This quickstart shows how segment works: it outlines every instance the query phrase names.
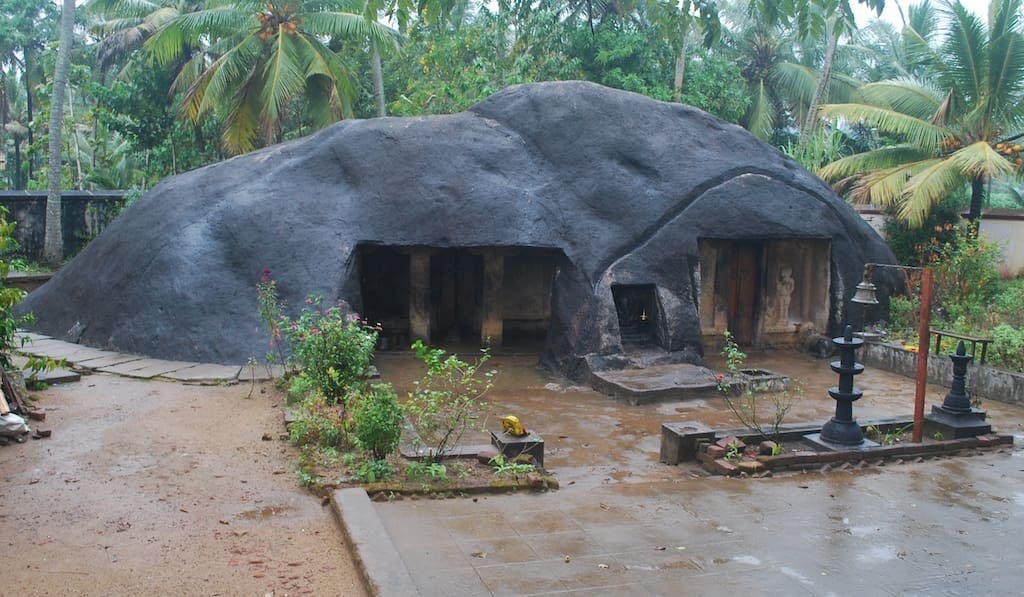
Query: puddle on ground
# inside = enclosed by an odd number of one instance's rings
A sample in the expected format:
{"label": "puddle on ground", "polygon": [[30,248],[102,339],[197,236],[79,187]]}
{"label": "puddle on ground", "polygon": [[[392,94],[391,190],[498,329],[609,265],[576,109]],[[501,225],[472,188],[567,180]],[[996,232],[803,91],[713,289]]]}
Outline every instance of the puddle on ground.
{"label": "puddle on ground", "polygon": [[898,557],[896,547],[889,545],[874,545],[860,551],[856,554],[856,559],[862,562],[882,562],[894,560]]}
{"label": "puddle on ground", "polygon": [[282,506],[277,505],[273,506],[266,506],[256,510],[245,511],[235,516],[237,519],[250,520],[264,520],[285,514],[293,510],[291,506]]}

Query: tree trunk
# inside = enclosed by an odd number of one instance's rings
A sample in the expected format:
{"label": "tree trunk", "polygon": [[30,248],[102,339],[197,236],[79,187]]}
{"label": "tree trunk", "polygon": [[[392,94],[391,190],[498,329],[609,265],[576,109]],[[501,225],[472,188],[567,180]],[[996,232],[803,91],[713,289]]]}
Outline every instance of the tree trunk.
{"label": "tree trunk", "polygon": [[16,190],[23,190],[27,185],[22,185],[21,168],[21,135],[15,133],[14,138],[14,175],[13,188]]}
{"label": "tree trunk", "polygon": [[25,155],[27,170],[25,187],[27,187],[27,181],[31,180],[33,172],[33,155],[34,135],[33,131],[34,123],[34,113],[33,96],[31,88],[32,86],[29,74],[29,54],[26,52],[25,61],[26,110],[27,126],[27,147]]}
{"label": "tree trunk", "polygon": [[827,91],[830,81],[834,57],[838,43],[840,28],[837,22],[833,22],[829,34],[828,44],[821,71],[820,77],[813,97],[809,106],[805,122],[800,132],[799,145],[803,147],[817,125],[817,110]]}
{"label": "tree trunk", "polygon": [[976,238],[979,232],[981,216],[981,212],[984,200],[985,180],[984,176],[977,176],[971,180],[971,195],[968,215],[969,233],[972,237]]}
{"label": "tree trunk", "polygon": [[44,261],[51,266],[57,266],[63,257],[63,240],[61,198],[61,130],[65,89],[67,83],[73,34],[75,11],[75,0],[63,0],[62,8],[60,44],[56,61],[50,112],[48,148],[49,153],[48,184],[44,239]]}
{"label": "tree trunk", "polygon": [[685,74],[686,61],[688,46],[688,27],[682,36],[680,51],[675,64],[675,72],[673,90],[673,100],[678,103],[681,102],[681,99]]}
{"label": "tree trunk", "polygon": [[371,40],[371,48],[372,52],[371,59],[371,63],[374,95],[378,118],[386,116],[386,109],[384,93],[384,87],[381,58],[378,45],[376,40]]}

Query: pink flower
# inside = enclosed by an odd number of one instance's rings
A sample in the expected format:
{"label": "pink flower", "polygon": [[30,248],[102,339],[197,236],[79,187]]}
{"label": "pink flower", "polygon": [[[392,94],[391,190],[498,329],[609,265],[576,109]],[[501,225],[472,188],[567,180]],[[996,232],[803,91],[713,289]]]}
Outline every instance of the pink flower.
{"label": "pink flower", "polygon": [[719,382],[725,381],[724,380],[725,376],[723,375],[725,374],[717,374],[715,377],[716,381]]}
{"label": "pink flower", "polygon": [[263,269],[261,273],[260,280],[260,282],[266,282],[269,278],[271,271],[270,269]]}

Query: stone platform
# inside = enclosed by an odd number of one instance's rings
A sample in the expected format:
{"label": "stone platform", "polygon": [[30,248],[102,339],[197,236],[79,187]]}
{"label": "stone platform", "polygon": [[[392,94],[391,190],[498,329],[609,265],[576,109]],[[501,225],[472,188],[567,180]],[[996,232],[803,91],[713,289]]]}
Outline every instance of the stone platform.
{"label": "stone platform", "polygon": [[664,400],[711,397],[719,394],[715,371],[706,367],[689,364],[666,364],[637,369],[594,371],[591,375],[591,385],[595,390],[635,405]]}

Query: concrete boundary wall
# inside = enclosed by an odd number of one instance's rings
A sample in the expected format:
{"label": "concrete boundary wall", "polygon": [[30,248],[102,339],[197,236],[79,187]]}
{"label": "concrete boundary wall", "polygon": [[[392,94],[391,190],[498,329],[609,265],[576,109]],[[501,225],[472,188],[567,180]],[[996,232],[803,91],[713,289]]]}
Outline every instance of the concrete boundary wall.
{"label": "concrete boundary wall", "polygon": [[[63,191],[62,196],[62,215],[64,256],[72,256],[103,230],[106,226],[119,212],[126,191]],[[17,224],[13,235],[21,247],[14,253],[31,261],[41,261],[45,230],[45,206],[47,193],[43,191],[0,191],[0,204],[8,209],[8,220]]]}
{"label": "concrete boundary wall", "polygon": [[[973,363],[968,367],[967,380],[967,391],[971,396],[1016,405],[1024,405],[1024,374],[1015,373],[983,365]],[[889,343],[870,343],[866,343],[860,356],[867,367],[875,367],[911,378],[916,378],[917,353]],[[928,382],[934,384],[950,388],[952,381],[952,363],[946,354],[930,354],[928,362]]]}

